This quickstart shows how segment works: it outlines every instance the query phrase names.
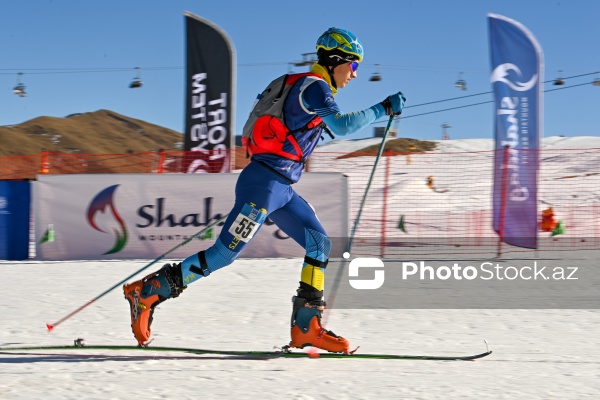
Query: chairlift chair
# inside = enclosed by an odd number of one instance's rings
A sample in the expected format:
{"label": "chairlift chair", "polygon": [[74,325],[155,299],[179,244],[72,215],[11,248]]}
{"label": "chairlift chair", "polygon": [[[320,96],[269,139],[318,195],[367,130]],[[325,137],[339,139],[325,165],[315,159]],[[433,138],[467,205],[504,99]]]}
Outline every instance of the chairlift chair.
{"label": "chairlift chair", "polygon": [[19,83],[12,89],[13,93],[14,93],[20,97],[25,97],[26,95],[26,90],[25,92],[26,87],[23,83]]}
{"label": "chairlift chair", "polygon": [[26,87],[21,81],[21,77],[24,73],[20,72],[18,74],[16,86],[12,89],[13,93],[19,96],[19,97],[23,97],[27,96],[25,91]]}
{"label": "chairlift chair", "polygon": [[379,73],[375,72],[370,78],[369,80],[372,82],[377,82],[382,80],[381,75]]}
{"label": "chairlift chair", "polygon": [[382,77],[380,73],[379,72],[379,64],[376,64],[377,69],[376,70],[372,76],[370,77],[369,81],[373,82],[377,82],[382,80]]}
{"label": "chairlift chair", "polygon": [[141,68],[137,67],[135,68],[136,72],[137,70],[135,78],[132,81],[129,86],[129,88],[133,88],[132,89],[141,87],[143,84],[143,83],[140,76],[140,69]]}
{"label": "chairlift chair", "polygon": [[460,75],[454,85],[457,88],[463,90],[467,90],[467,84],[465,80],[460,76],[462,76],[462,72],[458,74]]}
{"label": "chairlift chair", "polygon": [[558,78],[554,80],[553,85],[557,86],[561,86],[565,84],[565,80],[561,77],[563,71],[561,69],[559,72],[559,76]]}
{"label": "chairlift chair", "polygon": [[130,82],[129,88],[138,88],[142,86],[143,84],[143,83],[140,79],[136,78],[134,78],[131,83]]}

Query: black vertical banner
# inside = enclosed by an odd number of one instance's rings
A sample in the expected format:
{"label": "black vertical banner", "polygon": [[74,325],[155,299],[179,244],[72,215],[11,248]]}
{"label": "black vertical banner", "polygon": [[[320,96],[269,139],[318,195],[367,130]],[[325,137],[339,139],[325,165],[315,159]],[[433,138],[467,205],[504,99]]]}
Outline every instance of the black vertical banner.
{"label": "black vertical banner", "polygon": [[235,70],[233,45],[225,32],[214,24],[191,13],[185,11],[186,31],[186,101],[185,147],[186,155],[183,165],[183,173],[209,173],[230,172],[234,158],[232,154],[235,145],[234,118],[234,84]]}

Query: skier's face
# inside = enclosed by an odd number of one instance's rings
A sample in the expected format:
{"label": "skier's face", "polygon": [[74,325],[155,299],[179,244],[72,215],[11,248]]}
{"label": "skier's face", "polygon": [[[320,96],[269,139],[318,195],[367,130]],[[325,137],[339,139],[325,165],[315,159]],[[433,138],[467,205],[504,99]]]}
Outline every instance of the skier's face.
{"label": "skier's face", "polygon": [[341,64],[337,66],[333,69],[333,76],[336,83],[337,88],[340,89],[344,87],[353,79],[357,77],[357,73],[356,69],[358,64],[354,62],[349,62],[347,63]]}

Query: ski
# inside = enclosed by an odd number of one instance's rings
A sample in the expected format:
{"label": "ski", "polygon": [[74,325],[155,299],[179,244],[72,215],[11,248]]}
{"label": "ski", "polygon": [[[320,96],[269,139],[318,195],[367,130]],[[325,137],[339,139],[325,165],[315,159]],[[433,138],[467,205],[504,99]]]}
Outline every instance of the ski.
{"label": "ski", "polygon": [[491,354],[493,351],[487,351],[479,354],[458,356],[452,355],[441,356],[431,355],[411,355],[389,354],[369,354],[355,353],[351,354],[339,353],[321,353],[282,351],[250,351],[203,349],[195,348],[167,347],[145,347],[121,345],[75,345],[71,346],[35,346],[13,347],[0,347],[0,352],[8,353],[18,351],[40,351],[73,350],[99,350],[122,351],[163,352],[176,352],[200,355],[216,355],[247,358],[267,359],[282,358],[313,358],[378,359],[417,360],[446,361],[470,361],[483,358]]}

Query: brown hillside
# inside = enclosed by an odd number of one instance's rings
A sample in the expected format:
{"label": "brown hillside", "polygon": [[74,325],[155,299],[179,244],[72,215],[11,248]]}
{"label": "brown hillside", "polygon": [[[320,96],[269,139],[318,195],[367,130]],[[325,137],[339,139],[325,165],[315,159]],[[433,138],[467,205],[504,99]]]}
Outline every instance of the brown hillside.
{"label": "brown hillside", "polygon": [[[170,129],[121,115],[109,110],[98,110],[98,111],[71,115],[61,118],[42,116],[17,125],[7,126],[0,126],[0,156],[20,156],[34,154],[39,154],[43,151],[66,153],[95,154],[120,154],[149,152],[161,149],[167,150],[182,149],[178,146],[184,139],[182,134]],[[387,141],[385,149],[398,153],[421,152],[433,150],[436,143],[411,139],[396,139]],[[241,169],[250,162],[244,149],[237,147],[235,151],[235,169]],[[376,154],[380,145],[374,145],[339,157],[344,158]]]}
{"label": "brown hillside", "polygon": [[[406,138],[398,138],[386,141],[384,148],[384,151],[390,151],[394,154],[403,154],[432,151],[437,147],[435,142]],[[376,155],[379,150],[380,144],[376,144],[364,148],[338,157],[338,159],[350,158],[363,156]]]}
{"label": "brown hillside", "polygon": [[167,150],[176,148],[176,144],[183,141],[183,135],[173,130],[135,119],[124,116],[108,110],[100,110],[95,112],[76,114],[61,118],[43,116],[30,120],[18,125],[6,126],[0,126],[0,155],[18,155],[37,154],[44,150],[65,153],[102,154],[119,154],[133,152],[146,152],[161,149]]}

